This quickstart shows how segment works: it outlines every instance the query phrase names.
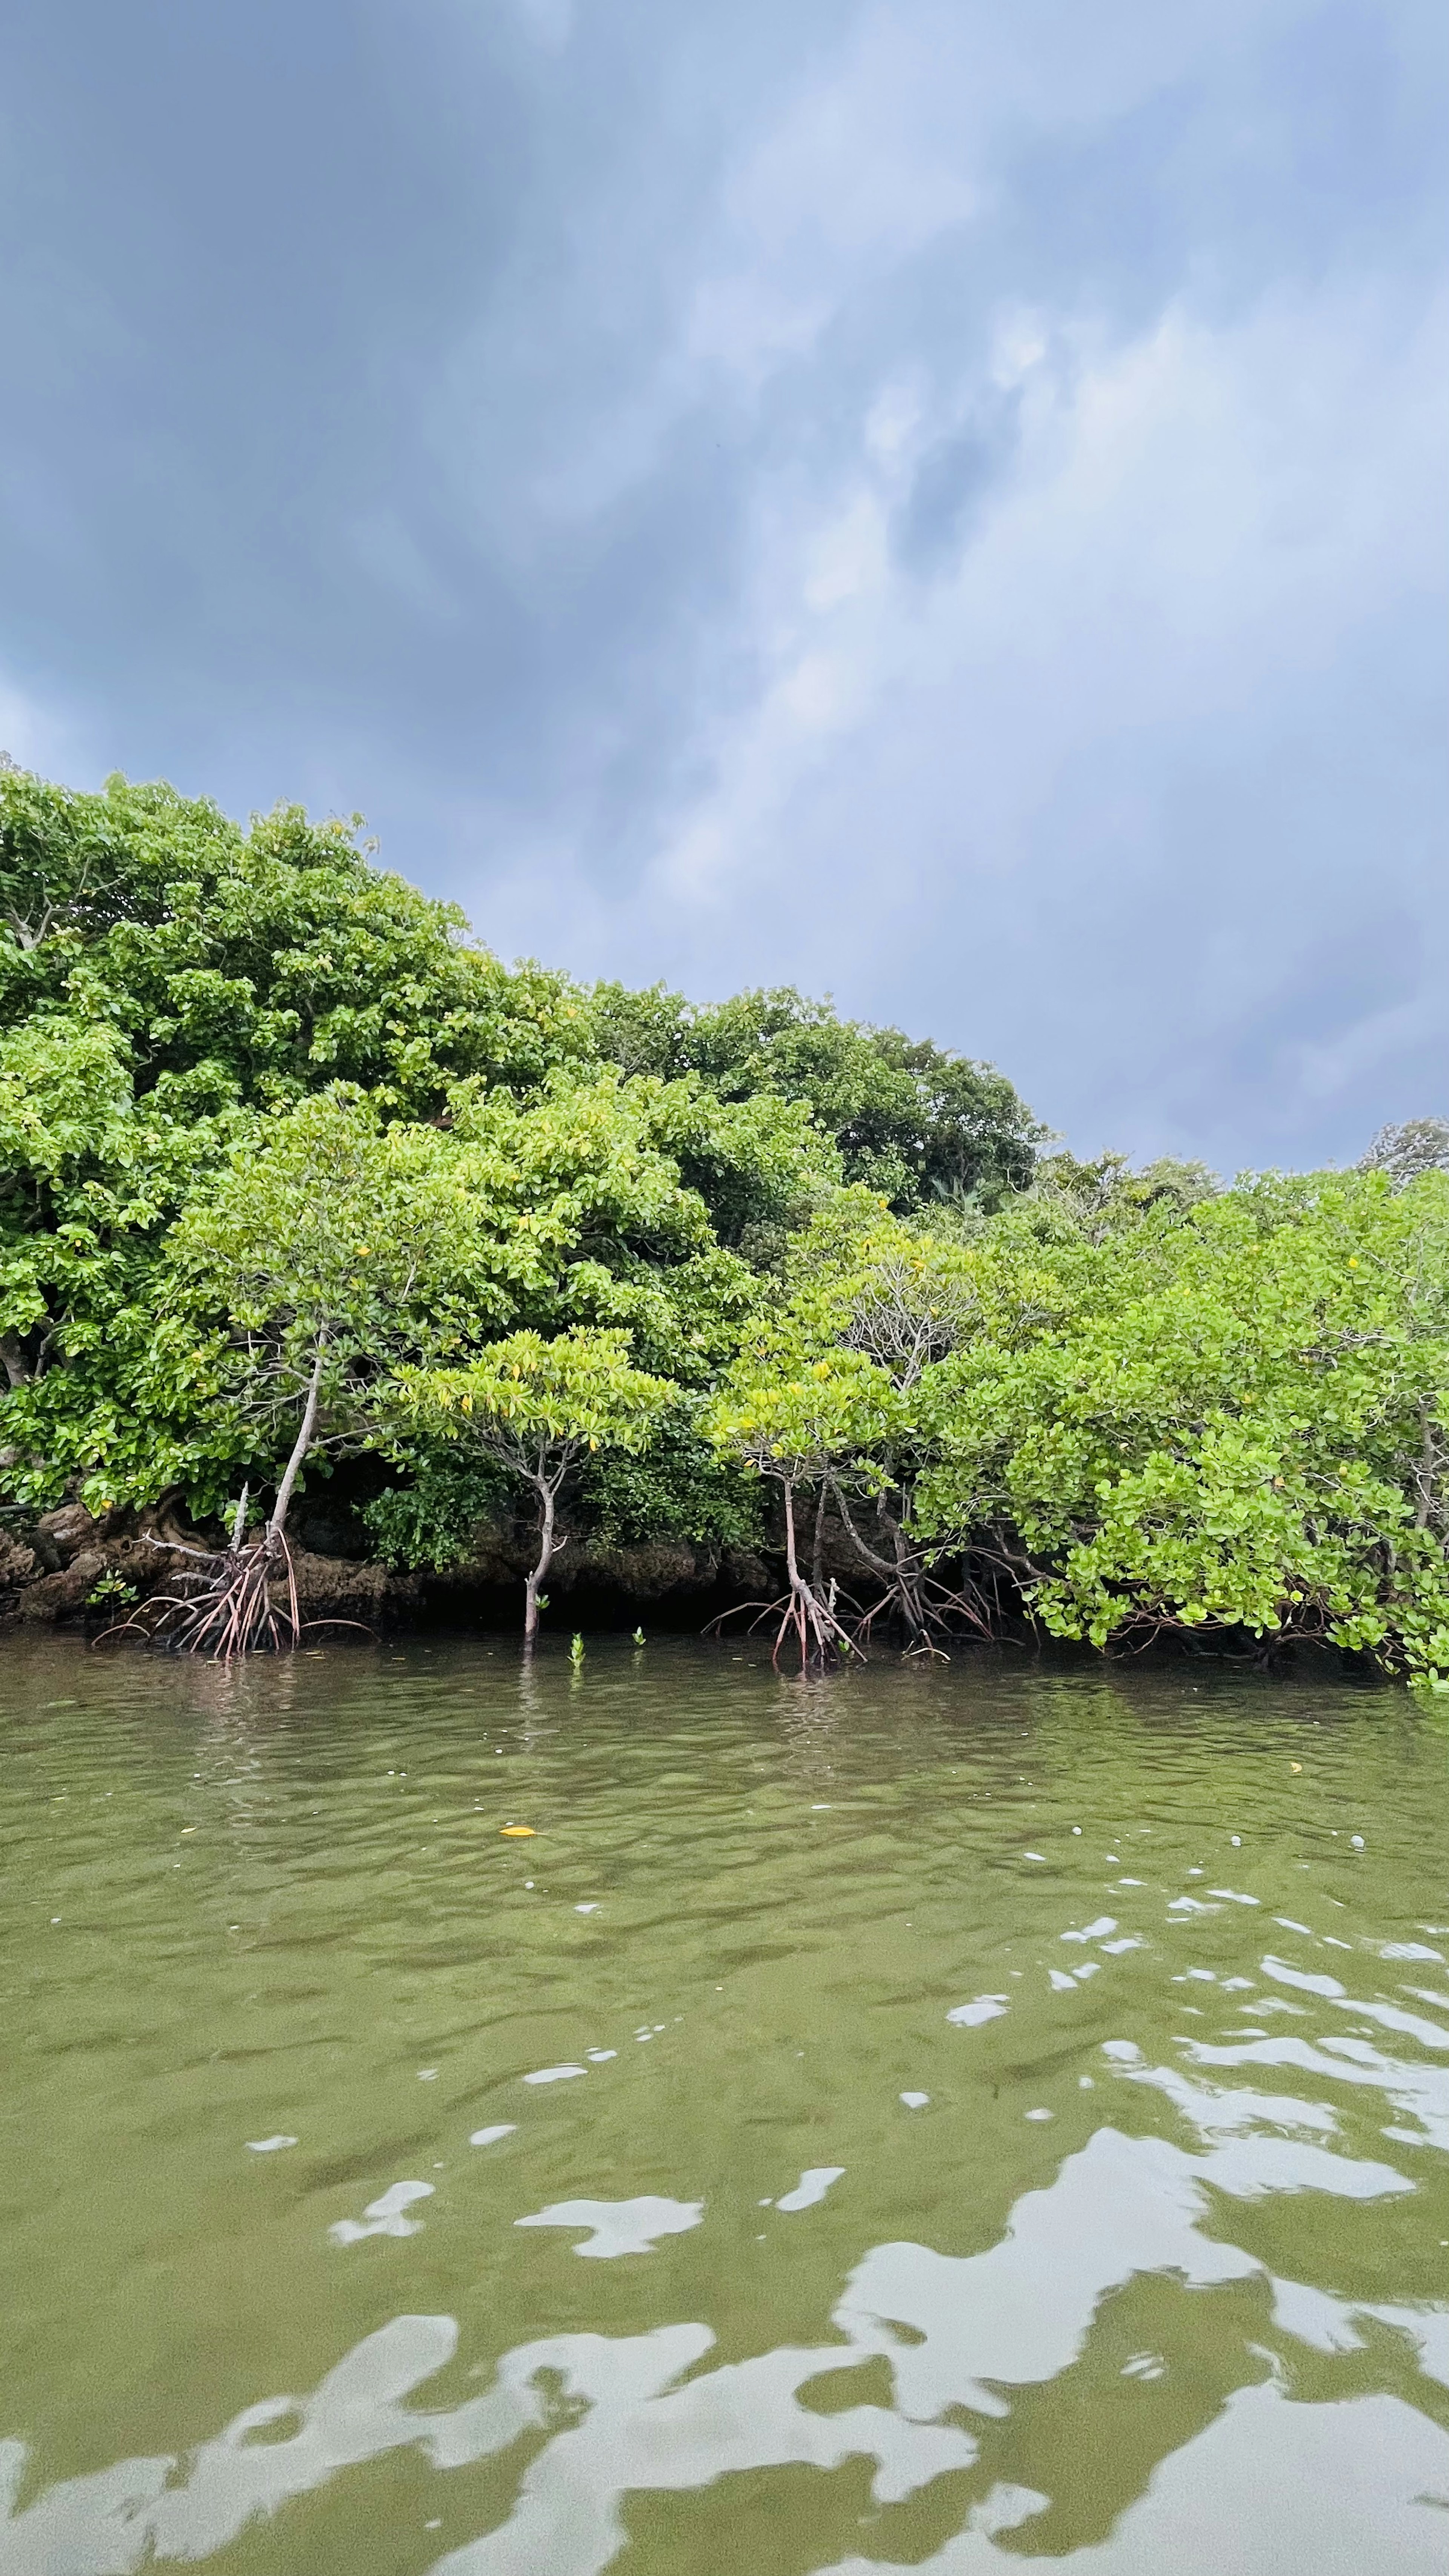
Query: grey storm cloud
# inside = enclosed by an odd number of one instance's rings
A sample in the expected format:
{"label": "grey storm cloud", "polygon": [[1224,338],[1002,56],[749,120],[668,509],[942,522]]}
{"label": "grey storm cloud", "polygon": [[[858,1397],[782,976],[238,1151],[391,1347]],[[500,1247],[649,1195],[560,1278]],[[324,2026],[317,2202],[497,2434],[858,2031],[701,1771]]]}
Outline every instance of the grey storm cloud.
{"label": "grey storm cloud", "polygon": [[56,775],[164,774],[241,812],[285,796],[366,813],[391,865],[462,902],[493,946],[705,994],[786,978],[1001,1063],[1077,1146],[1201,1152],[1226,1165],[1352,1155],[1380,1119],[1449,1108],[1446,847],[1446,21],[1430,0],[795,0],[285,0],[19,1],[0,29],[0,742]]}

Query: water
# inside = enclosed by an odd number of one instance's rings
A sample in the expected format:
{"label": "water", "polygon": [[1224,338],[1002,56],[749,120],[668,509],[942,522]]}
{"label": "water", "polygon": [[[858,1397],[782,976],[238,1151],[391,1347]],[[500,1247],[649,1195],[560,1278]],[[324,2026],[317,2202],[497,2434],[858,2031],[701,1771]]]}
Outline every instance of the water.
{"label": "water", "polygon": [[1214,1675],[981,1664],[782,1682],[752,1648],[601,1642],[576,1675],[556,1644],[527,1679],[506,1643],[334,1649],[237,1673],[14,1640],[3,1648],[3,2225],[0,2256],[0,2576],[94,2576],[180,2562],[238,2576],[595,2576],[1058,2567],[1112,2576],[1412,2576],[1449,2565],[1449,1930],[1443,1733],[1400,1695]]}

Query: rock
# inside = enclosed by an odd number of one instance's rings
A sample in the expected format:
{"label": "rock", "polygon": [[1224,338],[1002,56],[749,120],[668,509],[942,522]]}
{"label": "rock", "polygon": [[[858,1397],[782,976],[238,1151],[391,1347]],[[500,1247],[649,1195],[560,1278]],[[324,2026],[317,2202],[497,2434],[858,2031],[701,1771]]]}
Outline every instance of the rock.
{"label": "rock", "polygon": [[149,1538],[125,1538],[109,1547],[106,1552],[108,1566],[136,1591],[139,1598],[155,1590],[171,1588],[175,1580],[193,1561]]}
{"label": "rock", "polygon": [[20,1617],[26,1624],[53,1624],[83,1610],[92,1588],[106,1568],[106,1556],[98,1549],[82,1550],[66,1568],[29,1584],[20,1594],[16,1605]]}
{"label": "rock", "polygon": [[0,1533],[0,1593],[8,1593],[29,1582],[36,1573],[38,1560],[33,1549],[8,1534]]}
{"label": "rock", "polygon": [[319,1556],[296,1549],[292,1555],[299,1609],[304,1622],[343,1621],[374,1629],[391,1624],[418,1611],[423,1587],[419,1576],[396,1574],[380,1563]]}
{"label": "rock", "polygon": [[139,1514],[113,1514],[118,1534],[133,1529],[137,1537],[157,1543],[170,1542],[204,1552],[207,1546],[205,1535],[183,1523],[179,1517],[179,1497],[174,1493],[168,1493],[157,1504],[145,1506]]}
{"label": "rock", "polygon": [[714,1581],[717,1563],[712,1553],[685,1542],[663,1542],[614,1547],[585,1543],[573,1548],[550,1569],[549,1586],[562,1592],[593,1585],[641,1602],[655,1601],[680,1589],[707,1589]]}
{"label": "rock", "polygon": [[[67,1504],[36,1525],[33,1547],[0,1531],[0,1616],[33,1625],[83,1619],[96,1581],[109,1571],[130,1587],[139,1603],[159,1593],[186,1592],[218,1559],[207,1556],[202,1534],[186,1532],[183,1544],[172,1509],[115,1512],[99,1522],[80,1504]],[[482,1530],[471,1560],[440,1575],[396,1573],[382,1564],[293,1547],[300,1617],[314,1627],[332,1621],[373,1632],[445,1618],[511,1626],[531,1554],[526,1539],[499,1530]],[[621,1607],[632,1620],[642,1605],[672,1604],[672,1615],[689,1622],[743,1600],[769,1598],[780,1586],[763,1561],[749,1553],[679,1541],[612,1547],[575,1538],[550,1571],[549,1586],[557,1595],[577,1594],[584,1614]]]}
{"label": "rock", "polygon": [[81,1502],[70,1502],[42,1516],[36,1526],[37,1552],[44,1563],[53,1551],[57,1562],[53,1571],[68,1567],[83,1549],[95,1546],[101,1534],[101,1525]]}

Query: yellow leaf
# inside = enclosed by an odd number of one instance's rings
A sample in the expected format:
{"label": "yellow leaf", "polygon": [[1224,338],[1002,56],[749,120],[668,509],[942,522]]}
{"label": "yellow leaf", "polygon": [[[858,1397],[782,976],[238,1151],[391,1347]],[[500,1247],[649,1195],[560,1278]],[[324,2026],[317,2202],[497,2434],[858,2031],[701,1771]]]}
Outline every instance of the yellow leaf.
{"label": "yellow leaf", "polygon": [[536,1829],[524,1825],[512,1824],[499,1829],[503,1836],[515,1838],[528,1837],[535,1837]]}

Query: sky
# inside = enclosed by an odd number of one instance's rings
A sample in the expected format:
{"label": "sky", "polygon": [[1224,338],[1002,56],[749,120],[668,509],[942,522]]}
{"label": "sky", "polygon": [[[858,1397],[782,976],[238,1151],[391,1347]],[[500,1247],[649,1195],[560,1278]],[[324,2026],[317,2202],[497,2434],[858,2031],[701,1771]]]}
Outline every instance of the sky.
{"label": "sky", "polygon": [[161,775],[242,815],[282,799],[366,816],[387,865],[459,903],[495,950],[709,997],[784,981],[1000,1065],[1074,1149],[1200,1155],[1221,1169],[1353,1159],[1380,1122],[1449,1110],[1449,155],[1449,15],[1436,0],[376,0],[13,0],[0,27],[0,746],[70,784]]}

